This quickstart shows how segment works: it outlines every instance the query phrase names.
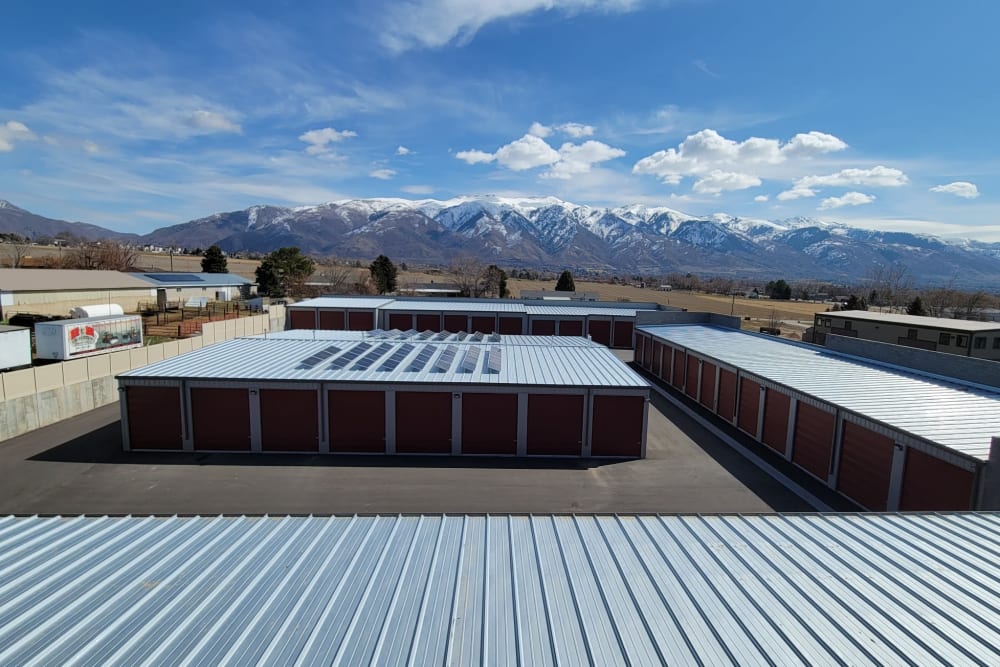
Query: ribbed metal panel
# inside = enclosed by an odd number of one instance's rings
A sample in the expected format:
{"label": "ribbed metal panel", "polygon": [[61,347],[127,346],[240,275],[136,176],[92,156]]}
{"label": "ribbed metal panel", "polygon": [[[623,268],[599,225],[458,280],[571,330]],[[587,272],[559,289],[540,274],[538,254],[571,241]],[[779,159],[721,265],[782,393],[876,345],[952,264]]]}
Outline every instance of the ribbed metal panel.
{"label": "ribbed metal panel", "polygon": [[247,665],[328,664],[563,664],[1000,664],[1000,516],[991,513],[946,515],[572,516],[386,516],[382,517],[0,518],[0,664]]}
{"label": "ribbed metal panel", "polygon": [[[192,379],[329,381],[334,382],[422,383],[647,388],[648,384],[609,350],[581,339],[564,339],[556,337],[536,337],[543,341],[572,340],[573,344],[542,345],[494,343],[486,336],[480,343],[450,341],[450,337],[436,342],[393,340],[382,343],[370,338],[363,341],[345,341],[340,352],[314,367],[304,367],[302,361],[329,347],[329,340],[305,340],[252,338],[234,339],[124,373],[119,378],[181,378]],[[468,361],[450,364],[444,372],[436,362],[453,347],[458,349],[455,358]],[[385,351],[366,368],[357,368],[356,360],[363,354],[371,354],[372,348]],[[499,373],[489,366],[489,350],[502,349]],[[405,346],[413,349],[393,367],[384,363]]]}
{"label": "ribbed metal panel", "polygon": [[416,339],[429,343],[478,342],[487,343],[502,343],[506,346],[512,345],[527,346],[594,347],[596,343],[577,336],[546,336],[458,333],[438,333],[430,332],[390,330],[355,331],[294,329],[246,337],[271,340],[336,341],[393,340],[404,341]]}
{"label": "ribbed metal panel", "polygon": [[468,303],[470,302],[455,301],[450,303],[446,301],[425,301],[408,300],[404,301],[393,301],[380,307],[380,309],[389,312],[397,311],[410,312],[443,312],[475,314],[480,313],[511,313],[522,314],[526,312],[526,306],[520,303],[499,301]]}
{"label": "ribbed metal panel", "polygon": [[377,309],[392,303],[394,299],[378,298],[362,298],[324,297],[315,298],[304,300],[288,306],[289,311],[302,308],[315,309],[351,309],[356,310]]}
{"label": "ribbed metal panel", "polygon": [[583,317],[593,315],[624,317],[636,317],[637,308],[601,307],[589,308],[585,306],[565,306],[551,305],[537,306],[529,305],[524,307],[524,311],[529,315],[554,315]]}
{"label": "ribbed metal panel", "polygon": [[755,374],[899,430],[981,460],[988,460],[991,438],[1000,434],[1000,392],[919,372],[911,369],[872,362],[814,347],[743,332],[700,325],[663,325],[642,327],[642,331]]}

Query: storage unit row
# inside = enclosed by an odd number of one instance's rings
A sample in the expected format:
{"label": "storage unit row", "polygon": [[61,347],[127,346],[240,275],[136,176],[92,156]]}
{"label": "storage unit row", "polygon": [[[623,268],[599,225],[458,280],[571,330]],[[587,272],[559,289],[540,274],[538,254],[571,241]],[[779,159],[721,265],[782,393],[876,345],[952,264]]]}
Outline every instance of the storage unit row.
{"label": "storage unit row", "polygon": [[[897,428],[866,414],[820,398],[706,353],[697,347],[697,336],[685,336],[688,347],[676,340],[681,328],[652,327],[637,331],[635,354],[636,363],[726,422],[733,425],[853,501],[870,510],[967,510],[979,507],[985,477],[985,462]],[[780,367],[783,349],[777,347],[765,362]],[[900,395],[898,410],[920,410]],[[849,375],[829,378],[831,382],[851,383]],[[796,364],[795,354],[789,354],[786,364]],[[736,346],[747,341],[736,338],[728,342]],[[863,394],[863,387],[856,387],[853,394]],[[800,370],[822,374],[822,369]],[[735,331],[736,336],[750,337]]]}

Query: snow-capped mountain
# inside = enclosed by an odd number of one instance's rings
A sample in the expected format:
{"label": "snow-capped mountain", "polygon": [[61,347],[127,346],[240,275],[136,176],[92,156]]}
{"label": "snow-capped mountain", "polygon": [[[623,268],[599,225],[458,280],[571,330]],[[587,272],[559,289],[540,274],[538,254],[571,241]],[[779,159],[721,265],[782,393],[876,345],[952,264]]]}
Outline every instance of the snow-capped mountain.
{"label": "snow-capped mountain", "polygon": [[[144,243],[202,248],[217,242],[224,250],[265,252],[293,244],[312,254],[364,259],[383,253],[398,261],[449,265],[457,257],[472,256],[501,266],[651,274],[673,272],[785,279],[812,278],[851,282],[863,277],[875,265],[899,262],[909,267],[918,282],[993,287],[1000,281],[1000,245],[967,240],[947,241],[928,235],[858,229],[841,223],[799,217],[780,220],[755,219],[728,215],[695,216],[665,207],[634,205],[607,208],[573,204],[553,197],[507,197],[488,195],[457,197],[449,200],[359,199],[292,208],[264,205],[214,215],[154,231],[138,240]],[[0,231],[10,231],[4,221],[45,220],[6,203],[0,210]]]}

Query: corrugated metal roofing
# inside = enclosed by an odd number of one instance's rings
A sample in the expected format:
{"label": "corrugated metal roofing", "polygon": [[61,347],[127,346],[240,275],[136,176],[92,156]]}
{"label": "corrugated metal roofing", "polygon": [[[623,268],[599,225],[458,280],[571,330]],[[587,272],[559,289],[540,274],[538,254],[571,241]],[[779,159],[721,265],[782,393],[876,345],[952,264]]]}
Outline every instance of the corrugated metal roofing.
{"label": "corrugated metal roofing", "polygon": [[524,301],[479,299],[459,299],[439,298],[435,299],[340,297],[318,297],[293,304],[290,308],[332,308],[379,309],[387,311],[422,312],[452,312],[461,313],[470,312],[578,316],[596,315],[634,317],[637,310],[657,310],[657,304],[631,304],[627,307],[605,302],[568,302],[564,305],[550,302],[533,303]]}
{"label": "corrugated metal roofing", "polygon": [[301,301],[289,306],[289,308],[323,308],[346,309],[377,309],[392,302],[391,298],[318,297]]}
{"label": "corrugated metal roofing", "polygon": [[1000,664],[1000,514],[936,515],[199,517],[183,518],[0,518],[0,664],[243,665],[330,664],[523,664],[527,665],[710,664]]}
{"label": "corrugated metal roofing", "polygon": [[34,269],[14,268],[0,268],[0,290],[7,292],[32,292],[82,290],[137,289],[149,290],[151,286],[148,282],[140,279],[131,274],[105,270]]}
{"label": "corrugated metal roofing", "polygon": [[[123,373],[119,378],[168,378],[276,381],[286,380],[351,382],[470,384],[548,386],[648,388],[649,384],[606,348],[595,344],[575,345],[530,345],[489,342],[427,342],[414,339],[385,342],[379,349],[385,351],[372,359],[368,368],[357,368],[352,362],[373,348],[378,341],[345,341],[336,354],[312,366],[304,362],[330,347],[330,340],[287,340],[256,337],[231,340]],[[502,349],[503,362],[499,373],[489,368],[486,354],[480,354],[482,348],[495,348]],[[436,365],[450,346],[457,347],[459,352],[444,371]],[[410,351],[391,368],[384,363],[405,345]],[[465,360],[470,349],[478,350],[474,365]]]}
{"label": "corrugated metal roofing", "polygon": [[519,303],[496,300],[492,301],[476,301],[470,302],[462,300],[450,301],[446,299],[437,301],[427,301],[405,300],[394,301],[381,308],[386,311],[398,311],[415,312],[419,311],[469,313],[481,312],[490,313],[503,313],[524,314],[525,306]]}
{"label": "corrugated metal roofing", "polygon": [[888,313],[881,313],[869,311],[841,311],[818,314],[822,317],[889,323],[924,328],[938,328],[952,330],[975,332],[985,332],[1000,331],[1000,323],[994,322],[985,322],[947,318]]}
{"label": "corrugated metal roofing", "polygon": [[608,307],[594,308],[589,308],[582,306],[568,305],[564,306],[558,305],[530,305],[525,307],[525,312],[530,315],[580,316],[578,317],[593,316],[605,316],[636,317],[637,308]]}
{"label": "corrugated metal roofing", "polygon": [[501,343],[505,345],[551,346],[568,347],[592,347],[598,344],[579,336],[550,336],[459,333],[388,330],[356,331],[293,329],[257,335],[253,337],[281,340],[320,340],[335,341],[388,340],[411,341],[415,340],[428,343],[449,343],[460,342]]}
{"label": "corrugated metal roofing", "polygon": [[136,273],[135,276],[157,287],[210,287],[239,286],[253,284],[250,280],[235,274],[225,273],[174,273],[156,272],[154,273]]}
{"label": "corrugated metal roofing", "polygon": [[822,348],[793,343],[741,331],[700,325],[639,326],[639,331],[646,332],[671,343],[714,358],[892,427],[981,460],[988,460],[992,436],[1000,436],[1000,392],[924,374],[912,369],[875,363],[844,355]]}

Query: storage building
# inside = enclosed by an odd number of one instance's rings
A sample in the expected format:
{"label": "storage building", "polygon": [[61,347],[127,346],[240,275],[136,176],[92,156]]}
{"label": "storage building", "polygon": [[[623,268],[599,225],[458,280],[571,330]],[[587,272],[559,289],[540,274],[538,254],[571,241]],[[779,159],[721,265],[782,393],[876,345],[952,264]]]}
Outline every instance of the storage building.
{"label": "storage building", "polygon": [[515,456],[642,457],[645,453],[649,384],[607,349],[582,338],[521,337],[398,331],[346,332],[308,330],[228,341],[119,375],[125,449],[159,450],[411,454],[482,454]]}
{"label": "storage building", "polygon": [[0,664],[371,665],[1000,665],[1000,559],[1000,518],[995,513],[934,515],[568,516],[448,516],[0,517],[0,572],[5,572],[0,610]]}
{"label": "storage building", "polygon": [[1000,480],[991,452],[1000,456],[1000,390],[832,352],[825,349],[738,330],[697,324],[639,326],[635,354],[636,363],[717,415],[863,507],[880,511],[996,509]]}
{"label": "storage building", "polygon": [[321,297],[297,303],[288,307],[288,328],[336,330],[340,329],[365,330],[373,328],[430,331],[497,333],[512,335],[549,335],[589,337],[594,341],[609,347],[631,349],[637,313],[678,310],[652,303],[582,302],[577,301],[515,300],[448,298],[443,299],[347,297]]}

